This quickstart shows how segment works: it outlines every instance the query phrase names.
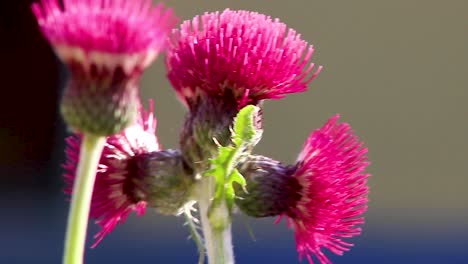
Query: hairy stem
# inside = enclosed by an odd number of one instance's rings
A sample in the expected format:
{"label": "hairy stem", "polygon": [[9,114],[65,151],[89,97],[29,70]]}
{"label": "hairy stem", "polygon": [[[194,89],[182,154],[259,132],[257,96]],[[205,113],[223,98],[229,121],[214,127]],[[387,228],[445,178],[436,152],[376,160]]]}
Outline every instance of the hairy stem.
{"label": "hairy stem", "polygon": [[210,221],[209,212],[210,207],[214,193],[214,187],[215,183],[213,177],[207,177],[202,179],[199,188],[199,199],[198,203],[199,207],[202,226],[204,238],[205,246],[209,264],[234,264],[234,259],[232,245],[231,226],[230,221],[231,221],[229,212],[224,200],[224,205],[219,205],[216,211],[217,217],[215,218],[228,224],[217,226],[213,225],[213,221]]}
{"label": "hairy stem", "polygon": [[203,243],[203,241],[198,232],[197,228],[198,220],[194,219],[194,218],[191,213],[192,207],[192,205],[187,204],[185,205],[184,206],[184,213],[191,236],[191,237],[194,241],[198,249],[199,253],[199,257],[198,264],[204,264],[205,260],[205,249]]}
{"label": "hairy stem", "polygon": [[77,173],[73,188],[67,226],[63,259],[63,264],[83,264],[84,248],[91,201],[97,168],[100,159],[101,153],[105,143],[105,137],[85,134],[82,139]]}

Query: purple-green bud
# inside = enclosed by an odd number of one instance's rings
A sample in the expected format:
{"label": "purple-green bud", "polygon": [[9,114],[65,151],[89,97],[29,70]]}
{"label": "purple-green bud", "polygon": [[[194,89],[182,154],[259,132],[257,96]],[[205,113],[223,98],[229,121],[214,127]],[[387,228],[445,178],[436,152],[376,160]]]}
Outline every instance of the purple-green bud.
{"label": "purple-green bud", "polygon": [[100,136],[108,136],[119,132],[134,122],[140,102],[138,91],[138,81],[140,73],[136,72],[132,73],[125,73],[120,66],[110,70],[106,66],[98,67],[93,64],[88,69],[77,62],[70,62],[69,66],[71,74],[71,78],[65,89],[61,103],[61,113],[68,126],[76,132],[85,133],[89,133]]}
{"label": "purple-green bud", "polygon": [[293,208],[296,203],[300,198],[299,192],[301,187],[295,178],[291,177],[294,171],[294,167],[284,165],[279,162],[264,156],[254,156],[252,155],[238,167],[239,172],[243,175],[247,183],[246,188],[247,192],[244,192],[242,188],[237,184],[235,185],[236,197],[235,203],[243,213],[253,217],[266,217],[279,215],[288,211],[288,209]]}
{"label": "purple-green bud", "polygon": [[155,208],[160,213],[171,215],[177,214],[182,206],[189,201],[192,186],[194,182],[193,174],[190,168],[184,164],[181,154],[179,150],[164,150],[162,151],[152,152],[137,156],[130,166],[134,166],[136,176],[133,181],[135,191],[134,195],[136,199],[146,201],[149,207]]}

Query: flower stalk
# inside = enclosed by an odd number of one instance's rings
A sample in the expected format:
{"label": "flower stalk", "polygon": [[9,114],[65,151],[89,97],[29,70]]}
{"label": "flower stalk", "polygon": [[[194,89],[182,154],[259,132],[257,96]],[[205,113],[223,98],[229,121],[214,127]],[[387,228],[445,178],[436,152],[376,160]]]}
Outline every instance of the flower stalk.
{"label": "flower stalk", "polygon": [[213,177],[207,177],[202,180],[199,187],[200,193],[198,202],[205,246],[209,264],[230,264],[234,263],[234,257],[232,244],[231,225],[230,213],[225,201],[221,201],[216,208],[215,215],[216,220],[213,219],[213,211],[210,210],[212,203],[215,190],[215,182]]}
{"label": "flower stalk", "polygon": [[222,146],[217,142],[218,148],[218,152],[216,156],[210,159],[210,168],[202,174],[199,186],[198,193],[199,205],[206,249],[209,263],[214,264],[234,263],[234,258],[232,246],[231,225],[231,215],[235,197],[234,184],[238,184],[245,189],[246,181],[236,168],[239,163],[249,154],[251,149],[257,144],[261,137],[262,133],[262,129],[258,125],[258,121],[260,113],[260,108],[252,105],[248,105],[239,111],[233,122],[231,133],[230,144],[226,146]]}
{"label": "flower stalk", "polygon": [[84,248],[86,237],[86,233],[94,184],[98,165],[101,153],[105,143],[105,137],[86,134],[83,137],[80,153],[76,181],[73,188],[65,241],[65,248],[63,258],[63,264],[79,264],[83,263]]}

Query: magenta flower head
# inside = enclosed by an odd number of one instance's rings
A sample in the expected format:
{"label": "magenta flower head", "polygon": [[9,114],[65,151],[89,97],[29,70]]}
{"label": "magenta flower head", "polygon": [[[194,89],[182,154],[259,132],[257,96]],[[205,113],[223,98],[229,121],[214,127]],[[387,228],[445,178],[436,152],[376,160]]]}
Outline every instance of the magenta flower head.
{"label": "magenta flower head", "polygon": [[[90,215],[102,229],[96,236],[96,245],[121,222],[125,221],[131,212],[136,212],[138,216],[144,215],[147,205],[161,212],[174,215],[186,201],[189,193],[191,178],[187,176],[182,165],[182,159],[179,151],[171,150],[161,150],[155,134],[156,122],[152,112],[152,105],[149,112],[144,111],[140,105],[139,114],[135,124],[118,133],[107,138],[99,163],[92,198]],[[66,152],[67,160],[64,166],[66,171],[65,178],[67,185],[65,192],[71,194],[76,175],[78,159],[79,159],[81,136],[74,135],[67,138],[67,145]]]}
{"label": "magenta flower head", "polygon": [[218,148],[213,142],[214,137],[222,146],[228,143],[230,133],[229,128],[239,109],[249,104],[258,105],[262,100],[283,98],[286,94],[305,91],[308,84],[320,73],[321,67],[314,70],[314,64],[310,62],[314,49],[307,42],[301,39],[300,35],[278,20],[259,13],[247,11],[234,11],[227,9],[222,12],[206,13],[183,22],[179,29],[173,31],[166,59],[167,75],[182,102],[189,107],[189,112],[181,136],[182,152],[202,169],[206,168],[202,161],[207,161]]}
{"label": "magenta flower head", "polygon": [[138,82],[142,72],[156,57],[166,44],[166,38],[170,30],[175,25],[176,20],[171,10],[164,10],[162,5],[153,7],[150,0],[134,0],[130,1],[114,0],[64,0],[62,5],[56,0],[43,0],[39,3],[33,3],[32,8],[40,28],[45,37],[49,40],[59,58],[68,66],[71,74],[71,79],[64,92],[61,108],[63,117],[70,127],[77,132],[107,136],[118,132],[133,122],[137,115],[138,99]]}
{"label": "magenta flower head", "polygon": [[227,93],[234,97],[240,107],[249,104],[255,104],[264,99],[275,99],[280,98],[289,93],[303,92],[320,71],[321,67],[313,71],[314,64],[310,62],[314,49],[292,29],[288,29],[286,25],[278,20],[259,13],[247,11],[234,11],[227,9],[222,12],[205,13],[204,15],[195,17],[182,23],[180,29],[174,30],[167,58],[168,76],[182,101],[190,105],[199,96],[224,97]]}
{"label": "magenta flower head", "polygon": [[237,204],[244,213],[256,217],[280,215],[279,221],[283,216],[287,218],[288,224],[294,229],[298,251],[300,258],[305,257],[313,264],[313,257],[318,259],[320,263],[332,263],[323,252],[324,248],[340,256],[353,245],[343,240],[360,234],[361,230],[359,226],[364,223],[363,214],[367,208],[368,194],[367,179],[369,175],[364,172],[369,163],[366,156],[367,150],[352,132],[348,124],[337,122],[339,116],[335,115],[322,128],[312,132],[306,142],[295,166],[285,166],[268,158],[262,157],[254,157],[241,168],[241,172],[247,179],[247,193],[241,194]]}

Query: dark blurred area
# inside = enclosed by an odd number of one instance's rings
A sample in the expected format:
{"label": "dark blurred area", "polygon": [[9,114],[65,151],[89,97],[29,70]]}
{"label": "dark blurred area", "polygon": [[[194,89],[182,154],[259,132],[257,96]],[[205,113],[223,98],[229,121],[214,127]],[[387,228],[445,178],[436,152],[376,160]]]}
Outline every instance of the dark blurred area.
{"label": "dark blurred area", "polygon": [[[371,200],[363,235],[351,240],[356,245],[343,256],[329,256],[336,263],[468,263],[468,168],[466,164],[468,144],[468,80],[466,76],[468,68],[468,1],[404,1],[268,1],[203,1],[167,0],[167,4],[184,20],[207,11],[221,10],[225,8],[253,10],[276,17],[303,34],[302,38],[314,44],[318,48],[313,61],[325,66],[323,73],[312,84],[309,92],[265,104],[265,134],[256,152],[292,163],[310,131],[321,126],[326,119],[335,113],[341,113],[344,121],[349,122],[370,149],[371,169]],[[0,1],[1,73],[0,135],[0,263],[60,263],[68,206],[62,191],[61,167],[66,129],[59,115],[58,104],[62,88],[66,81],[67,72],[39,31],[30,9],[31,0]],[[132,217],[105,239],[97,248],[87,251],[86,263],[196,263],[197,253],[194,243],[190,240],[182,218],[166,217],[150,212],[142,218]],[[293,233],[282,223],[274,226],[273,219],[255,220],[237,216],[234,220],[234,246],[238,263],[297,263]],[[176,147],[178,131],[185,111],[176,98],[166,79],[162,55],[142,79],[142,96],[155,99],[159,141],[167,148]],[[97,227],[91,223],[88,237],[90,246]],[[254,231],[256,240],[250,238],[249,227]]]}
{"label": "dark blurred area", "polygon": [[36,194],[55,193],[57,185],[56,172],[56,157],[54,150],[57,144],[61,144],[59,135],[63,135],[63,124],[58,117],[57,104],[59,96],[59,83],[64,80],[63,68],[55,57],[50,47],[37,29],[37,24],[29,8],[31,1],[1,1],[0,29],[2,38],[1,47],[3,52],[1,64],[2,84],[3,91],[0,114],[0,139],[2,143],[0,150],[0,187],[2,193],[9,192],[15,193],[22,192],[32,192]]}

